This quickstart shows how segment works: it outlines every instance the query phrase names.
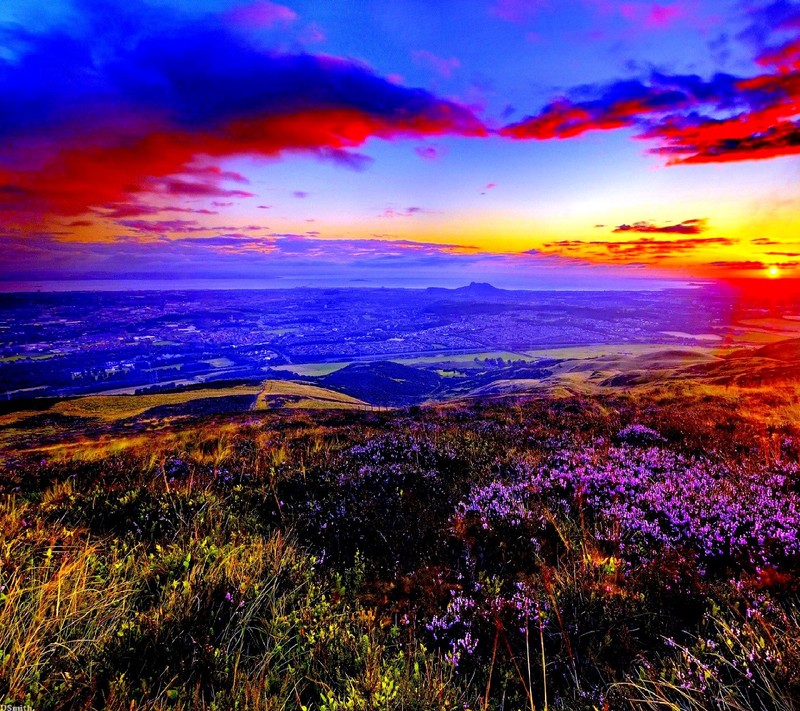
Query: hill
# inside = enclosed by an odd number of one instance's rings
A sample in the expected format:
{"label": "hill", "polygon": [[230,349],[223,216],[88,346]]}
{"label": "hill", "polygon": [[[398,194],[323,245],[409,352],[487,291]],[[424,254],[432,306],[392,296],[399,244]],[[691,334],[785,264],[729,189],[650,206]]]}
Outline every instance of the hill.
{"label": "hill", "polygon": [[442,377],[434,372],[389,361],[354,363],[318,379],[319,384],[376,405],[387,406],[401,406],[421,403],[435,396],[442,384]]}
{"label": "hill", "polygon": [[[0,683],[7,698],[31,700],[36,708],[202,710],[241,708],[486,710],[540,708],[567,709],[790,709],[800,694],[798,677],[800,561],[800,425],[796,413],[776,429],[740,393],[653,391],[487,398],[416,408],[375,411],[274,408],[162,421],[158,430],[102,434],[15,452],[2,467],[0,521],[3,543],[0,573]],[[275,397],[353,402],[345,396],[302,383],[266,383],[258,399],[267,407]],[[370,371],[379,383],[416,380],[416,371],[380,364]],[[37,413],[54,427],[75,415]],[[785,392],[763,391],[770,413]],[[540,674],[522,672],[530,661]],[[191,404],[162,402],[157,409]]]}
{"label": "hill", "polygon": [[748,356],[754,358],[763,358],[788,362],[800,362],[800,339],[787,339],[757,348],[749,352]]}

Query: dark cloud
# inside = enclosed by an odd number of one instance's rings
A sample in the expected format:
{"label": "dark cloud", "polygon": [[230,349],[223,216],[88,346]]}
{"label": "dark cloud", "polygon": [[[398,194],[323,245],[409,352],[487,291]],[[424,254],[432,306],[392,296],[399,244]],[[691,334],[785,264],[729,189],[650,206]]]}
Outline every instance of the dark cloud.
{"label": "dark cloud", "polygon": [[380,216],[385,218],[410,217],[429,212],[429,210],[416,206],[413,206],[405,208],[397,208],[387,207]]}
{"label": "dark cloud", "polygon": [[643,260],[652,262],[681,256],[701,248],[735,245],[736,241],[728,238],[720,237],[696,237],[677,239],[660,239],[647,237],[625,240],[563,240],[545,243],[542,248],[548,252],[591,260],[628,264]]}
{"label": "dark cloud", "polygon": [[748,27],[739,35],[740,39],[748,41],[760,51],[771,42],[776,34],[785,31],[800,28],[800,3],[795,0],[774,0],[773,2],[759,3],[751,3],[748,9],[749,20]]}
{"label": "dark cloud", "polygon": [[666,157],[669,163],[701,163],[764,159],[800,153],[800,121],[797,117],[800,100],[800,42],[796,35],[800,22],[800,3],[780,1],[753,9],[748,37],[756,48],[755,62],[765,69],[763,73],[746,78],[720,72],[709,78],[688,74],[671,74],[654,71],[645,79],[626,80],[574,88],[545,106],[537,113],[501,129],[501,135],[520,140],[543,140],[567,138],[598,130],[631,129],[637,136],[655,142],[651,152]]}
{"label": "dark cloud", "polygon": [[422,158],[428,160],[435,160],[446,154],[446,151],[443,147],[430,145],[432,146],[420,146],[415,148],[415,152]]}
{"label": "dark cloud", "polygon": [[622,224],[613,229],[613,233],[623,233],[627,232],[646,233],[683,234],[700,234],[706,230],[706,219],[690,219],[677,224],[669,225],[657,225],[647,221],[642,221],[631,224]]}
{"label": "dark cloud", "polygon": [[322,148],[318,153],[320,158],[356,172],[364,172],[374,161],[374,159],[366,155],[352,151],[330,148]]}
{"label": "dark cloud", "polygon": [[[194,21],[165,8],[137,1],[122,5],[105,0],[85,0],[80,21],[69,29],[34,35],[17,26],[6,27],[0,41],[19,50],[0,59],[0,212],[8,219],[46,213],[78,214],[89,208],[129,202],[126,197],[155,186],[177,195],[246,197],[245,191],[225,189],[224,183],[238,178],[208,165],[223,157],[243,154],[275,156],[287,151],[310,151],[346,167],[363,170],[371,159],[351,151],[372,136],[485,135],[488,131],[470,110],[423,90],[404,87],[381,78],[360,63],[327,56],[274,54],[250,44],[246,34],[228,28],[218,18],[200,17]],[[276,4],[260,3],[256,11],[283,12]],[[205,164],[193,168],[201,155]],[[171,179],[178,172],[187,178]]]}
{"label": "dark cloud", "polygon": [[237,197],[244,198],[253,197],[253,193],[235,189],[225,189],[212,182],[189,181],[178,178],[168,178],[162,180],[152,181],[148,184],[149,188],[157,192],[164,192],[170,195],[190,197]]}

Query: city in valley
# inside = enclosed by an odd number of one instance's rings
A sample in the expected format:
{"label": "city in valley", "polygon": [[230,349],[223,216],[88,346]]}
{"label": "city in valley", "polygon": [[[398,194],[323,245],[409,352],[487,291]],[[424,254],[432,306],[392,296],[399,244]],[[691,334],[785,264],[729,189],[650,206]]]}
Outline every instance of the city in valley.
{"label": "city in valley", "polygon": [[[782,302],[738,304],[736,295],[710,286],[634,292],[551,292],[509,291],[477,283],[458,289],[306,289],[247,291],[156,291],[5,294],[0,297],[0,397],[8,401],[96,394],[126,394],[161,391],[224,380],[253,383],[270,378],[323,378],[351,365],[389,361],[443,377],[440,387],[419,395],[414,401],[445,399],[453,386],[468,378],[472,384],[512,377],[533,367],[552,367],[556,361],[578,360],[600,352],[638,353],[645,346],[713,353],[735,344],[762,343],[800,333],[800,312],[788,297]],[[374,404],[385,404],[376,392]]]}

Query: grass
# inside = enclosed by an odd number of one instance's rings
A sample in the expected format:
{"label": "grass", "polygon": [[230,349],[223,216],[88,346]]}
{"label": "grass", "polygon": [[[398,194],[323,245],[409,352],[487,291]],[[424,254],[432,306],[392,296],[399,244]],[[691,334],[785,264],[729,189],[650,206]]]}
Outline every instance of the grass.
{"label": "grass", "polygon": [[646,355],[679,348],[683,350],[694,350],[698,352],[710,352],[712,349],[701,346],[677,346],[673,343],[652,344],[624,343],[618,344],[581,346],[536,350],[527,352],[530,357],[539,358],[580,359],[591,359],[609,357],[629,357]]}
{"label": "grass", "polygon": [[[465,365],[473,364],[475,358],[483,359],[490,358],[494,359],[499,358],[506,360],[515,360],[524,359],[525,354],[507,351],[480,351],[466,354],[446,354],[431,356],[424,356],[404,358],[391,357],[392,362],[413,366],[425,366],[454,364]],[[319,377],[324,376],[350,365],[353,361],[340,361],[338,362],[309,363],[275,366],[275,370],[295,373],[300,376],[311,377]],[[358,361],[363,362],[370,360],[383,360],[379,357],[373,358],[363,358]]]}
{"label": "grass", "polygon": [[[53,483],[30,502],[8,498],[0,511],[0,528],[3,532],[0,611],[0,701],[31,704],[37,708],[92,708],[127,709],[144,704],[155,709],[226,708],[384,708],[395,703],[408,708],[455,708],[463,697],[452,670],[417,641],[402,638],[396,625],[360,602],[350,587],[358,584],[358,570],[343,575],[325,575],[317,560],[279,529],[270,530],[251,515],[232,518],[240,491],[211,491],[208,478],[160,484],[158,479],[116,493],[74,484],[71,478]],[[220,468],[233,453],[224,442],[189,436],[180,445],[196,466]],[[108,521],[114,533],[100,534],[85,505],[87,495],[94,498],[94,509],[114,506]],[[152,515],[160,517],[165,529],[152,528],[144,535],[126,536],[125,526],[138,527]],[[146,457],[144,444],[133,461]]]}
{"label": "grass", "polygon": [[[0,701],[43,709],[360,709],[482,709],[791,709],[800,692],[800,559],[771,540],[709,554],[690,533],[719,525],[722,513],[654,540],[651,531],[674,520],[653,507],[640,530],[628,525],[636,510],[625,474],[651,467],[642,496],[661,490],[663,473],[675,462],[679,485],[663,505],[691,490],[686,509],[701,517],[715,502],[689,486],[691,471],[702,465],[730,473],[714,490],[750,511],[765,507],[743,483],[780,474],[786,513],[795,507],[800,469],[800,388],[738,388],[682,379],[593,395],[568,388],[527,398],[500,398],[379,412],[341,410],[344,396],[300,383],[267,382],[260,397],[336,405],[336,410],[266,410],[163,427],[160,431],[113,434],[6,454],[0,503]],[[598,481],[623,462],[617,490]]]}
{"label": "grass", "polygon": [[87,396],[58,402],[47,411],[73,417],[96,418],[104,420],[117,420],[138,416],[155,407],[181,404],[204,398],[214,398],[235,395],[257,395],[259,391],[258,387],[238,386],[232,388],[197,390],[182,392],[130,395]]}
{"label": "grass", "polygon": [[703,333],[699,334],[695,334],[677,331],[663,331],[663,335],[668,335],[680,338],[684,338],[693,339],[702,342],[704,341],[709,342],[714,342],[721,341],[722,337],[718,334]]}
{"label": "grass", "polygon": [[[786,339],[789,334],[772,330],[744,329],[737,328],[731,330],[730,334],[726,334],[726,338],[729,336],[732,342],[738,345],[764,345],[781,341]],[[791,335],[796,335],[797,331],[793,331]]]}
{"label": "grass", "polygon": [[768,317],[764,318],[744,319],[737,321],[737,325],[758,328],[780,331],[784,333],[784,337],[790,337],[800,335],[800,326],[796,321],[792,319]]}
{"label": "grass", "polygon": [[269,380],[264,383],[256,401],[255,410],[264,410],[276,406],[294,408],[318,408],[363,409],[369,405],[356,398],[331,390],[317,386],[293,381]]}

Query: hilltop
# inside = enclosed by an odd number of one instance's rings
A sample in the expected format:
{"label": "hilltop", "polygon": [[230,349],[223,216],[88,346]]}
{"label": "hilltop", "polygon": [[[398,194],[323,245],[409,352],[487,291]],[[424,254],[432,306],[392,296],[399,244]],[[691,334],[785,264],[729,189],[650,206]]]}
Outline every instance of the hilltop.
{"label": "hilltop", "polygon": [[[41,708],[171,709],[260,708],[414,708],[422,710],[543,707],[545,691],[552,708],[730,708],[787,708],[798,695],[800,555],[800,430],[795,419],[775,424],[777,393],[764,392],[746,405],[744,391],[645,390],[480,399],[407,409],[364,411],[357,400],[314,387],[274,381],[254,396],[266,409],[164,421],[156,428],[86,436],[9,454],[0,487],[8,496],[0,510],[3,535],[0,680],[7,696]],[[328,400],[336,409],[272,409],[274,398]],[[372,369],[376,378],[402,386],[407,370],[383,363]],[[520,673],[529,661],[539,674]]]}

